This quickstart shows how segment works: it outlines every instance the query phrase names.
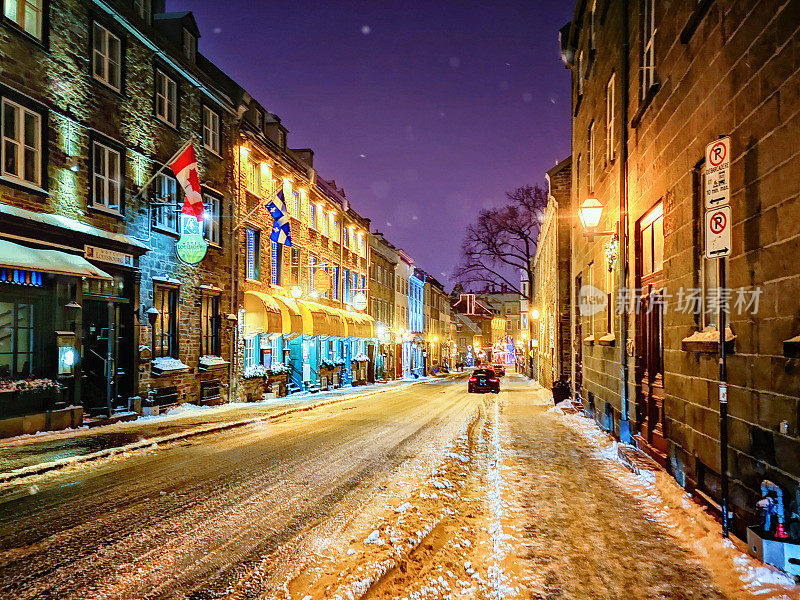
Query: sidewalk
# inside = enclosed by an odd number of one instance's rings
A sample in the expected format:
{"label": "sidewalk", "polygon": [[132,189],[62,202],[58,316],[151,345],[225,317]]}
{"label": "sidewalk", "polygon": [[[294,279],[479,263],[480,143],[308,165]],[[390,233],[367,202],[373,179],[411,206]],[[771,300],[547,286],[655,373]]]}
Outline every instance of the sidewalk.
{"label": "sidewalk", "polygon": [[302,410],[309,410],[319,405],[373,395],[432,380],[429,377],[410,381],[398,380],[361,387],[351,387],[313,394],[303,393],[257,403],[234,403],[208,407],[185,404],[177,407],[165,414],[151,417],[141,417],[134,421],[120,422],[98,427],[39,433],[0,440],[0,483],[24,476],[110,455],[123,450],[132,450],[158,443],[166,442],[211,432],[238,427]]}

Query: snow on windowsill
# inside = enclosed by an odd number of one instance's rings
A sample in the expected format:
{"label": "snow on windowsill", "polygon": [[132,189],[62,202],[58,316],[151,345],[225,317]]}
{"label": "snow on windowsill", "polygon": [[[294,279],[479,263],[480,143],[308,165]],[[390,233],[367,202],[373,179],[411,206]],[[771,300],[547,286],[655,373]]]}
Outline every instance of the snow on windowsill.
{"label": "snow on windowsill", "polygon": [[[700,331],[696,331],[681,340],[682,350],[692,352],[717,352],[719,345],[719,333],[716,326],[711,325]],[[737,337],[730,328],[726,328],[725,335],[726,348],[735,341]]]}
{"label": "snow on windowsill", "polygon": [[589,346],[593,346],[595,342],[595,338],[594,335],[589,335],[582,340],[584,344]]}
{"label": "snow on windowsill", "polygon": [[210,355],[204,355],[199,358],[199,365],[201,369],[211,369],[225,367],[230,363],[221,357]]}
{"label": "snow on windowsill", "polygon": [[173,285],[180,285],[181,281],[177,279],[169,277],[163,276],[155,276],[151,278],[154,282]]}
{"label": "snow on windowsill", "polygon": [[599,338],[598,343],[602,346],[615,346],[615,333],[609,333]]}
{"label": "snow on windowsill", "polygon": [[167,357],[158,357],[151,362],[151,369],[158,374],[172,374],[190,371],[190,367],[178,359]]}

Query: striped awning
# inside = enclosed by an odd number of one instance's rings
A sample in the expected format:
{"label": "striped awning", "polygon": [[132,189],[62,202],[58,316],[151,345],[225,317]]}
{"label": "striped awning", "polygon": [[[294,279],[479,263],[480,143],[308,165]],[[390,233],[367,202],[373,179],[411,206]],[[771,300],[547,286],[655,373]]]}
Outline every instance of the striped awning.
{"label": "striped awning", "polygon": [[368,315],[345,310],[306,300],[298,300],[281,295],[276,295],[255,291],[245,291],[245,324],[248,334],[263,333],[279,333],[288,337],[295,337],[299,335],[329,337],[374,338],[374,319]]}
{"label": "striped awning", "polygon": [[281,306],[271,295],[256,291],[244,291],[244,315],[245,335],[252,335],[264,333],[283,333],[283,318]]}

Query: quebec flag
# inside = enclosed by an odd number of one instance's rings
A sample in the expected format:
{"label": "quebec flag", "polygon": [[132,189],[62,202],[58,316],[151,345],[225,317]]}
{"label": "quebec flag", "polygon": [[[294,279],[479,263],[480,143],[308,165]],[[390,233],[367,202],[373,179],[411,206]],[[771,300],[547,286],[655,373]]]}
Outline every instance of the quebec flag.
{"label": "quebec flag", "polygon": [[270,238],[274,242],[288,246],[292,246],[289,217],[286,211],[285,198],[282,190],[277,192],[276,197],[269,201],[266,206],[274,220]]}

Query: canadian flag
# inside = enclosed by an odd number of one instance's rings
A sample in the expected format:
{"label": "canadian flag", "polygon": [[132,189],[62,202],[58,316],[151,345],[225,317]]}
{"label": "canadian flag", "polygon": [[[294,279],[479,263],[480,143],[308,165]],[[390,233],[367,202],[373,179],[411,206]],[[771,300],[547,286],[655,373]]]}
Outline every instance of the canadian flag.
{"label": "canadian flag", "polygon": [[204,213],[204,209],[200,187],[196,156],[194,148],[191,142],[182,153],[178,155],[173,162],[169,164],[177,179],[180,183],[184,190],[185,198],[182,210],[182,214],[193,216],[199,221],[203,221]]}

